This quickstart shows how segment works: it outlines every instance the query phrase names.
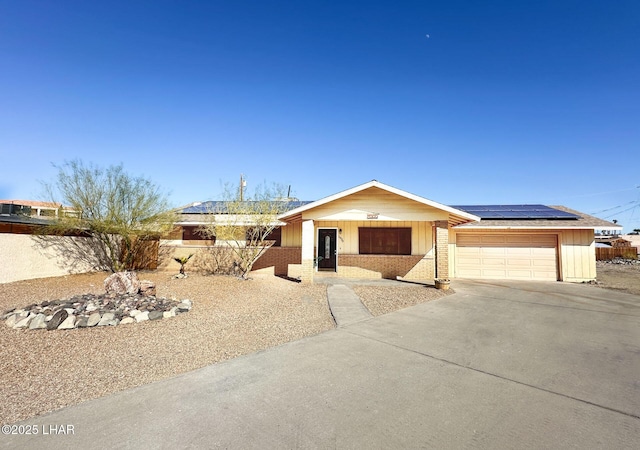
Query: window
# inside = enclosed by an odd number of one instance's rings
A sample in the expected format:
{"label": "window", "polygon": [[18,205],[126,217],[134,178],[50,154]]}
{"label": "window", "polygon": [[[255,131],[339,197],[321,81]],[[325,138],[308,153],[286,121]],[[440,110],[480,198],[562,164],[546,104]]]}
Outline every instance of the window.
{"label": "window", "polygon": [[[273,245],[275,247],[281,247],[281,227],[275,227],[270,233],[265,236],[264,241],[275,241]],[[252,241],[254,240],[259,241],[263,230],[258,229],[254,228],[248,228],[246,232],[246,241]]]}
{"label": "window", "polygon": [[207,240],[207,238],[200,230],[200,226],[183,226],[182,229],[183,232],[182,237],[183,240]]}
{"label": "window", "polygon": [[366,254],[408,255],[411,255],[411,228],[359,228],[359,254]]}

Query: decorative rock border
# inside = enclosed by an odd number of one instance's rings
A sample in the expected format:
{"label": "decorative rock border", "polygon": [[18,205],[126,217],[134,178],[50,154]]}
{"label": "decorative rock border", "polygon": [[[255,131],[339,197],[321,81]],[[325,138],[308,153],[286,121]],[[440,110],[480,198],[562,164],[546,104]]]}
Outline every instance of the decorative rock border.
{"label": "decorative rock border", "polygon": [[192,306],[191,300],[171,300],[164,298],[157,298],[153,295],[131,294],[118,295],[108,294],[97,295],[93,294],[78,295],[65,300],[46,301],[39,304],[33,304],[20,309],[15,309],[5,312],[0,318],[8,326],[15,329],[35,329],[60,330],[98,326],[114,326],[173,317],[181,313],[188,312]]}

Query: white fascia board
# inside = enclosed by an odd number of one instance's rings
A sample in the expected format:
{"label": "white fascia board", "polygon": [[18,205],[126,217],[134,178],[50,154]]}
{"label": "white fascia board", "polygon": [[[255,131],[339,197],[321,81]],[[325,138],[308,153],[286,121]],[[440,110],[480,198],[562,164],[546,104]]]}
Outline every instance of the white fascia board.
{"label": "white fascia board", "polygon": [[280,219],[296,215],[308,210],[370,188],[375,187],[415,201],[473,221],[480,221],[480,217],[471,214],[427,199],[373,180],[363,184],[327,197],[292,210],[278,216],[278,219]]}

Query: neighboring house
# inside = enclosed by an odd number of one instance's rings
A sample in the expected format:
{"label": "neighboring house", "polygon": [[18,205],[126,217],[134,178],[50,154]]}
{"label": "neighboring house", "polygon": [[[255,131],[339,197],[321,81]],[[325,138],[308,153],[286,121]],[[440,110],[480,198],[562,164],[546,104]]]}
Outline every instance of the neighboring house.
{"label": "neighboring house", "polygon": [[629,241],[631,247],[635,247],[636,249],[637,254],[640,255],[640,235],[638,234],[629,234],[625,235],[621,235],[621,238],[623,238]]}
{"label": "neighboring house", "polygon": [[[273,266],[276,274],[299,278],[304,282],[313,282],[315,277],[330,276],[361,278],[400,278],[408,280],[432,280],[436,278],[457,278],[586,281],[596,279],[594,230],[621,230],[620,226],[561,206],[519,205],[447,206],[373,180],[369,182],[313,202],[302,202],[277,218],[283,223],[278,232],[278,246],[270,248],[254,265],[254,269]],[[197,227],[202,221],[203,207],[195,211],[185,207],[182,222],[182,238],[193,236],[187,227]],[[184,243],[194,243],[192,239],[185,239]]]}
{"label": "neighboring house", "polygon": [[70,207],[66,207],[59,203],[27,200],[0,200],[0,215],[8,216],[9,215],[19,215],[37,218],[38,217],[56,217],[62,210],[66,215],[75,214],[74,210]]}

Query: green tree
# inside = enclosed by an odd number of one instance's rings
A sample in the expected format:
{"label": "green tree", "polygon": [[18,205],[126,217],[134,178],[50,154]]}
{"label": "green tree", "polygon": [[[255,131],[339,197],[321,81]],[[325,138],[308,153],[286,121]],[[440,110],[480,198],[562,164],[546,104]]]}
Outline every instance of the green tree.
{"label": "green tree", "polygon": [[[246,279],[254,264],[274,243],[269,237],[275,228],[282,225],[277,219],[278,215],[283,213],[290,209],[290,199],[284,196],[284,187],[276,184],[269,186],[265,184],[259,186],[252,192],[245,191],[244,187],[227,184],[224,190],[223,201],[214,203],[214,207],[208,211],[205,224],[200,227],[200,233],[207,238],[215,241],[215,245],[206,250],[210,253],[211,258],[217,262],[214,266],[217,273],[234,273],[241,277]],[[219,264],[224,261],[229,264]],[[233,256],[227,258],[228,253]]]}
{"label": "green tree", "polygon": [[50,236],[82,233],[83,236],[90,238],[90,245],[83,245],[83,251],[89,251],[94,259],[96,268],[113,271],[132,270],[137,253],[143,252],[150,239],[156,239],[172,230],[177,217],[169,207],[167,196],[163,194],[158,186],[146,178],[131,175],[125,171],[122,165],[112,165],[105,169],[88,164],[77,159],[53,166],[59,171],[53,182],[43,183],[45,191],[51,200],[69,207],[60,211],[55,220],[45,227],[45,233]]}

